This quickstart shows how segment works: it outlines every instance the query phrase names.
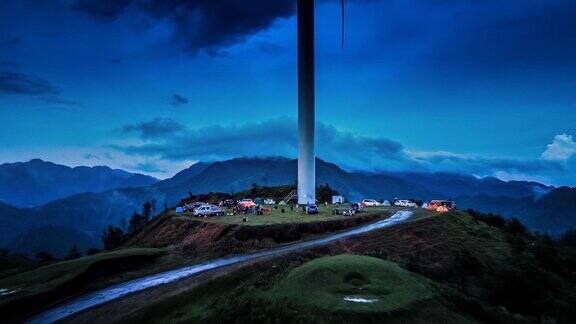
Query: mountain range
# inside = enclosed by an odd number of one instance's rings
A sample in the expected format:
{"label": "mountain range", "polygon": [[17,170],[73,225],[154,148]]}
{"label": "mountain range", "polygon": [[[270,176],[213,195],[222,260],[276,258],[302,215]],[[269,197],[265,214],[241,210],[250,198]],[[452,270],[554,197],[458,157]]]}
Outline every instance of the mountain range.
{"label": "mountain range", "polygon": [[[6,203],[0,203],[0,247],[19,253],[31,254],[42,248],[59,256],[75,244],[82,248],[99,247],[101,234],[106,225],[119,225],[135,211],[140,210],[144,202],[155,200],[157,213],[161,212],[164,205],[173,206],[190,193],[224,192],[233,193],[249,189],[253,184],[271,186],[295,184],[297,176],[297,160],[282,158],[239,158],[226,161],[208,163],[199,162],[168,179],[160,181],[150,178],[145,178],[151,182],[140,186],[117,187],[100,192],[96,188],[94,178],[86,177],[88,184],[77,184],[75,188],[90,188],[87,192],[77,193],[31,208],[18,208]],[[556,188],[535,182],[519,181],[503,181],[496,178],[480,178],[467,175],[448,173],[418,173],[414,172],[386,173],[348,172],[331,163],[317,160],[317,184],[328,184],[352,201],[364,198],[385,199],[403,198],[424,200],[437,199],[454,199],[460,208],[472,208],[487,212],[496,212],[508,217],[517,217],[527,224],[531,229],[546,233],[557,234],[576,226],[575,206],[576,198],[576,188]],[[48,164],[37,171],[35,179],[50,179],[50,186],[58,187],[59,171],[49,173],[53,170],[67,170],[73,173],[76,168],[69,168],[35,160],[19,165],[21,169],[29,169],[34,165]],[[24,181],[20,184],[21,192],[26,192],[24,183],[33,183],[29,189],[30,201],[50,200],[34,187],[37,182]],[[106,170],[105,174],[120,174],[119,178],[130,179],[146,177],[104,167],[87,168],[89,170]],[[56,239],[46,228],[65,230],[67,239]],[[0,187],[9,187],[4,183],[0,181]],[[84,178],[80,177],[75,180],[81,182]],[[26,242],[33,236],[35,241]]]}
{"label": "mountain range", "polygon": [[49,202],[76,194],[90,192],[103,192],[111,189],[147,186],[157,182],[159,180],[152,177],[140,174],[128,172],[103,166],[91,167],[82,166],[73,168],[66,166],[43,161],[38,158],[25,163],[7,163],[0,165],[0,202],[14,206],[23,208],[40,206]]}

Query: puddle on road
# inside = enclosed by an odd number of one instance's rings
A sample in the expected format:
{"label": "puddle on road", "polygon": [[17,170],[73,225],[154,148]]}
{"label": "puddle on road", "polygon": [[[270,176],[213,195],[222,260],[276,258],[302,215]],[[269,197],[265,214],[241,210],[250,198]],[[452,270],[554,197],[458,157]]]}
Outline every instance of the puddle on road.
{"label": "puddle on road", "polygon": [[377,299],[371,299],[362,297],[354,296],[348,296],[344,297],[344,299],[345,301],[357,303],[373,303],[379,300]]}

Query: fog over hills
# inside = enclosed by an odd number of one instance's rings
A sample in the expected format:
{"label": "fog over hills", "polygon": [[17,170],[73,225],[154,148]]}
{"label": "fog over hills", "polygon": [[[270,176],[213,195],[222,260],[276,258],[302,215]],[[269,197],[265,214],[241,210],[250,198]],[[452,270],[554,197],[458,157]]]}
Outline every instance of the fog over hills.
{"label": "fog over hills", "polygon": [[[33,254],[38,246],[45,246],[47,250],[60,253],[76,243],[73,238],[81,238],[81,247],[100,246],[100,235],[107,225],[117,225],[129,218],[133,211],[140,211],[144,202],[156,200],[156,213],[162,212],[164,204],[173,207],[189,193],[225,192],[232,193],[248,189],[254,184],[271,186],[295,184],[297,176],[297,160],[283,158],[239,158],[226,161],[207,163],[200,162],[180,172],[171,178],[148,185],[129,188],[119,188],[101,192],[86,192],[55,200],[34,208],[17,208],[0,203],[0,247]],[[555,234],[576,226],[575,208],[569,208],[570,202],[576,201],[576,188],[554,188],[535,182],[513,181],[508,182],[493,178],[480,178],[466,175],[446,173],[384,173],[348,172],[331,163],[317,160],[317,184],[328,184],[352,201],[367,197],[378,199],[406,198],[423,200],[436,199],[455,199],[460,208],[473,208],[488,212],[493,211],[508,217],[518,217],[533,230]],[[43,240],[44,227],[66,228],[70,241],[56,240],[51,236]],[[35,235],[35,244],[28,246],[21,241],[27,235]],[[89,183],[75,188],[94,187],[93,178],[87,177]],[[54,186],[57,182],[55,176],[46,176]],[[34,179],[44,179],[38,173]],[[49,166],[47,171],[55,167]],[[119,172],[112,170],[111,174]]]}

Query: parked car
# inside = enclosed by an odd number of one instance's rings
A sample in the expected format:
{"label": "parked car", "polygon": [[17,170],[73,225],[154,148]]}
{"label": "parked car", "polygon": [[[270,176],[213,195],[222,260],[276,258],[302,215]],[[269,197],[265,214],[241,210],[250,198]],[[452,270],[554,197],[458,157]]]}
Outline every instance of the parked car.
{"label": "parked car", "polygon": [[310,215],[314,214],[318,214],[319,212],[318,206],[314,204],[311,204],[306,206],[306,214]]}
{"label": "parked car", "polygon": [[360,202],[366,207],[378,207],[382,205],[381,203],[373,199],[364,199]]}
{"label": "parked car", "polygon": [[208,204],[204,202],[191,202],[193,203],[188,203],[184,204],[183,208],[185,212],[192,212],[197,208],[201,206]]}
{"label": "parked car", "polygon": [[387,207],[391,206],[391,204],[388,200],[384,200],[381,204],[383,206],[387,206]]}
{"label": "parked car", "polygon": [[223,208],[219,206],[211,205],[206,204],[206,205],[201,206],[194,209],[193,215],[198,217],[205,216],[223,216],[224,214],[224,210]]}
{"label": "parked car", "polygon": [[271,198],[267,198],[265,199],[264,200],[264,204],[267,205],[275,205],[276,203],[277,202],[273,199]]}
{"label": "parked car", "polygon": [[223,206],[228,208],[232,208],[233,207],[237,204],[235,200],[233,199],[227,199],[223,201]]}
{"label": "parked car", "polygon": [[409,200],[396,200],[394,204],[395,206],[406,207],[413,207],[411,208],[417,207],[417,204]]}

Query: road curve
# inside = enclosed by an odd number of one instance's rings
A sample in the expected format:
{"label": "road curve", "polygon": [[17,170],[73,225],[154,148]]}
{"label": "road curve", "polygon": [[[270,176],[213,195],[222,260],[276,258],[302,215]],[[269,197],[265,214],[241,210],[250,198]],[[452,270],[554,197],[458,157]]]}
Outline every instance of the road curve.
{"label": "road curve", "polygon": [[278,256],[327,244],[340,239],[373,231],[379,229],[389,227],[405,221],[411,217],[413,213],[409,211],[399,211],[387,219],[321,238],[312,240],[294,243],[279,247],[257,252],[226,257],[151,275],[128,281],[82,295],[60,305],[45,311],[30,319],[28,323],[53,323],[86,310],[115,300],[133,293],[186,278],[214,269],[264,257]]}

